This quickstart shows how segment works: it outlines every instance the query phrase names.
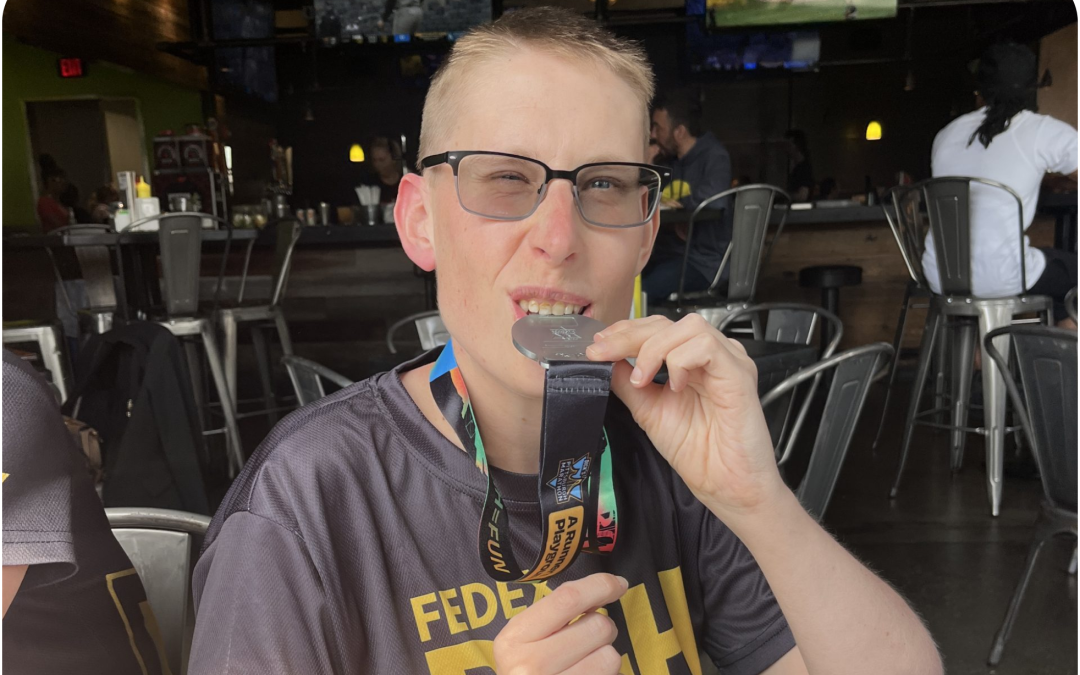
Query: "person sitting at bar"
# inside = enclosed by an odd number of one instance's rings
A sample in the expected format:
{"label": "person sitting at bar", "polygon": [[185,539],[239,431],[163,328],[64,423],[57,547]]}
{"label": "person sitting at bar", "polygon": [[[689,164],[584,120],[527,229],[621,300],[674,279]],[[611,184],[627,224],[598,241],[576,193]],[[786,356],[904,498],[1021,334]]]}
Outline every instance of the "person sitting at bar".
{"label": "person sitting at bar", "polygon": [[3,358],[3,666],[11,672],[30,674],[80,673],[110,675],[143,675],[166,672],[158,656],[164,652],[162,640],[138,574],[112,533],[88,470],[86,458],[74,444],[49,385],[26,363],[5,348]]}
{"label": "person sitting at bar", "polygon": [[[780,478],[757,392],[756,369],[744,350],[694,314],[675,324],[660,316],[628,321],[635,277],[647,261],[659,225],[657,211],[663,172],[645,162],[653,76],[643,50],[567,8],[521,8],[460,38],[433,80],[424,105],[420,143],[421,171],[403,178],[394,218],[405,252],[416,265],[437,272],[440,309],[451,343],[302,409],[279,424],[243,469],[214,519],[193,579],[197,616],[189,674],[283,673],[586,674],[700,672],[701,649],[726,673],[808,673],[940,674],[943,668],[931,638],[902,598],[847,552],[809,516]],[[588,352],[591,367],[614,362],[604,424],[609,466],[567,467],[553,483],[540,485],[541,432],[565,421],[565,410],[544,411],[545,371],[511,345],[511,326],[528,314],[586,315],[609,325]],[[583,533],[583,520],[570,515],[555,520],[541,551],[541,500],[580,500],[584,473],[599,492],[598,519]],[[542,569],[569,565],[545,581],[522,582],[506,556],[511,545]],[[586,536],[609,555],[570,555]],[[666,360],[670,386],[651,383]]]}
{"label": "person sitting at bar", "polygon": [[364,183],[380,187],[380,204],[392,204],[397,200],[398,188],[402,175],[402,154],[399,144],[385,137],[377,137],[372,140],[369,153],[372,172],[372,176]]}
{"label": "person sitting at bar", "polygon": [[66,174],[51,155],[42,154],[39,158],[43,191],[38,200],[36,209],[38,217],[41,222],[43,232],[47,233],[53,230],[70,224],[71,214],[68,209],[62,204],[60,199],[68,185]]}
{"label": "person sitting at bar", "polygon": [[815,185],[806,134],[802,130],[792,129],[785,133],[786,144],[785,148],[791,164],[791,168],[788,176],[787,191],[794,202],[806,202],[812,198]]}
{"label": "person sitting at bar", "polygon": [[[1077,174],[1077,130],[1063,121],[1036,113],[1037,59],[1029,49],[1011,42],[991,46],[980,59],[977,71],[977,110],[955,119],[937,134],[932,147],[932,175],[937,176],[968,176],[993,180],[1014,189],[1022,199],[1025,231],[1031,225],[1038,202],[1040,186],[1047,173],[1068,174],[1074,181]],[[1064,299],[1069,290],[1077,285],[1077,254],[1052,248],[1033,248],[1024,236],[1023,251],[1018,251],[1017,210],[1014,198],[1000,190],[975,184],[971,188],[971,280],[973,293],[979,297],[1005,297],[1027,292],[1051,297],[1054,302],[1054,317],[1059,326],[1076,329],[1076,324],[1067,316]],[[934,293],[941,293],[934,241],[928,233],[922,260],[923,270]],[[1027,287],[1022,286],[1020,256],[1024,256]]]}
{"label": "person sitting at bar", "polygon": [[[660,96],[654,104],[651,121],[654,158],[671,158],[672,181],[663,192],[663,206],[675,209],[694,209],[708,198],[729,188],[733,179],[729,152],[712,133],[704,130],[700,103],[693,92],[683,90]],[[696,220],[683,289],[688,292],[705,290],[713,281],[731,237],[727,198],[709,205],[717,212]],[[683,222],[662,228],[653,249],[652,257],[643,273],[643,290],[653,301],[666,299],[678,290],[686,251],[687,225]]]}

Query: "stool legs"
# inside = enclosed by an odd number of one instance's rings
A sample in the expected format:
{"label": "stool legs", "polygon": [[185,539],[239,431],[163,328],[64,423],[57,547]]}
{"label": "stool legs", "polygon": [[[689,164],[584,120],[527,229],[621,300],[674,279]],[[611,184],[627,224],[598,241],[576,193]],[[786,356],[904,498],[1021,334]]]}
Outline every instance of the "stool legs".
{"label": "stool legs", "polygon": [[70,391],[69,387],[70,383],[64,354],[62,350],[61,332],[54,326],[47,326],[40,331],[38,340],[42,355],[43,364],[52,376],[53,382],[57,388],[63,401],[67,400]]}
{"label": "stool legs", "polygon": [[[822,306],[828,311],[835,315],[839,316],[838,310],[839,300],[839,289],[834,287],[830,288],[822,288],[821,299]],[[833,336],[832,327],[826,322],[822,327],[823,344],[827,344],[832,340]]]}
{"label": "stool legs", "polygon": [[226,443],[229,455],[230,478],[235,477],[244,463],[240,437],[236,420],[234,403],[229,393],[224,368],[220,358],[212,328],[209,322],[203,321],[200,326],[200,333],[225,420]]}
{"label": "stool legs", "polygon": [[931,306],[921,341],[919,358],[907,413],[901,450],[896,474],[893,485],[890,491],[890,498],[896,497],[908,454],[915,427],[915,418],[918,412],[918,405],[922,394],[933,357],[933,353],[935,342],[940,339],[941,325],[945,318]]}
{"label": "stool legs", "polygon": [[[1005,420],[1006,396],[1004,377],[993,359],[984,358],[982,366],[984,409],[984,425],[987,429],[986,454],[988,493],[993,517],[999,516],[1001,500],[1006,418]],[[982,305],[979,311],[979,334],[980,340],[991,331],[1011,324],[1012,310],[1008,307]],[[1001,354],[1005,355],[1009,353],[1010,339],[1007,334],[994,339],[993,346]]]}
{"label": "stool legs", "polygon": [[235,315],[228,311],[221,311],[219,315],[219,321],[222,331],[224,346],[224,370],[231,401],[238,401],[237,394],[237,354],[238,328]]}
{"label": "stool legs", "polygon": [[954,472],[960,470],[968,433],[962,428],[967,426],[970,407],[970,397],[976,335],[976,327],[969,319],[960,319],[952,329],[951,336],[951,406],[952,419],[951,442],[951,467]]}
{"label": "stool legs", "polygon": [[893,345],[894,349],[882,412],[877,432],[872,445],[872,450],[876,450],[881,438],[887,416],[893,388],[900,359],[900,351],[905,329],[912,289],[912,283],[909,283],[906,287],[897,328],[894,338]]}
{"label": "stool legs", "polygon": [[263,404],[265,408],[268,422],[271,426],[277,423],[277,415],[274,409],[276,404],[272,388],[269,351],[266,336],[261,325],[256,324],[251,327],[252,344],[255,354],[263,396]]}

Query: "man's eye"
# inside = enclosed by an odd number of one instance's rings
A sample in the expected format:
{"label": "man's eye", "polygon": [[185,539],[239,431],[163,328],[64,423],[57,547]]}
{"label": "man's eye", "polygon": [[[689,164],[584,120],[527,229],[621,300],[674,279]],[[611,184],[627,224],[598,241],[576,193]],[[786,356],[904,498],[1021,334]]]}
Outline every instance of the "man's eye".
{"label": "man's eye", "polygon": [[594,189],[607,190],[616,187],[615,183],[609,179],[598,178],[592,180],[587,184],[586,189]]}

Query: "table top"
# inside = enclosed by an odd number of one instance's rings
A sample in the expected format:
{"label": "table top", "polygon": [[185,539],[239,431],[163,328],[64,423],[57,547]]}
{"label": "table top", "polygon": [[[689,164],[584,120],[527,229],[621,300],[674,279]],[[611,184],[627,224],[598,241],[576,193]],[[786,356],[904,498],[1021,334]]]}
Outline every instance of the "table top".
{"label": "table top", "polygon": [[[297,245],[301,247],[308,246],[342,245],[346,246],[351,245],[367,247],[396,247],[401,245],[396,227],[392,224],[381,224],[376,226],[357,225],[306,226],[302,230]],[[261,245],[274,243],[276,239],[276,228],[267,227],[260,233],[257,244]]]}
{"label": "table top", "polygon": [[[26,249],[71,246],[100,246],[156,244],[158,239],[158,232],[135,232],[109,233],[100,231],[83,233],[69,232],[62,235],[12,235],[3,238],[3,248],[8,249]],[[224,242],[228,237],[228,230],[204,230],[202,234],[203,242]],[[259,231],[251,229],[238,229],[233,231],[232,238],[234,242],[256,239]]]}

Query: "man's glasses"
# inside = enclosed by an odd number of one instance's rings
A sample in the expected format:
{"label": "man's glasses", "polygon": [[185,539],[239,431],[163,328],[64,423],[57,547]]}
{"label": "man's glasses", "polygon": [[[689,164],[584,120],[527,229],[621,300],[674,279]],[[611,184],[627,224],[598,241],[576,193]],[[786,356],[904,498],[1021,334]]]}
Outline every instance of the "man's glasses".
{"label": "man's glasses", "polygon": [[583,219],[592,225],[611,228],[627,228],[640,226],[650,221],[658,207],[661,191],[671,177],[670,169],[647,164],[619,162],[585,164],[571,171],[554,170],[537,160],[517,155],[480,151],[451,151],[424,158],[421,162],[422,170],[446,163],[453,169],[459,202],[466,211],[486,218],[510,221],[522,220],[532,215],[543,200],[550,181],[564,178],[572,183],[575,202]]}

